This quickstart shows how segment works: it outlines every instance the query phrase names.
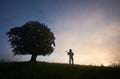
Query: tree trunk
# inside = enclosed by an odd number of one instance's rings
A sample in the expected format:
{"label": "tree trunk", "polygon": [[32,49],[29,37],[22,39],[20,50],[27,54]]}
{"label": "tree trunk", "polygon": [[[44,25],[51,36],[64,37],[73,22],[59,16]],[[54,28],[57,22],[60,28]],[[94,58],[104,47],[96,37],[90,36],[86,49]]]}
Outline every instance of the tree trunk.
{"label": "tree trunk", "polygon": [[36,54],[32,54],[30,61],[31,62],[36,62],[37,55]]}

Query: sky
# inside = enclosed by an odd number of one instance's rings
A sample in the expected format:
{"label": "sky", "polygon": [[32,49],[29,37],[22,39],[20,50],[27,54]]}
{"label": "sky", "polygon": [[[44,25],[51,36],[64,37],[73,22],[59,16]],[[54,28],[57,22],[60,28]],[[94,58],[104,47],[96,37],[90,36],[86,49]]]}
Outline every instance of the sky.
{"label": "sky", "polygon": [[54,34],[56,38],[55,42],[56,46],[54,51],[51,55],[47,56],[39,56],[37,57],[37,61],[51,62],[60,63],[68,63],[68,58],[69,58],[65,51],[67,51],[70,49],[72,49],[74,53],[74,60],[75,64],[88,65],[100,65],[102,64],[106,66],[111,64],[112,63],[118,63],[120,60],[120,4],[120,0],[0,0],[0,59],[3,59],[7,61],[29,61],[31,56],[32,55],[21,55],[13,56],[12,48],[11,48],[7,38],[6,33],[11,28],[23,25],[27,22],[32,21],[38,21],[42,23],[45,23],[51,30]]}

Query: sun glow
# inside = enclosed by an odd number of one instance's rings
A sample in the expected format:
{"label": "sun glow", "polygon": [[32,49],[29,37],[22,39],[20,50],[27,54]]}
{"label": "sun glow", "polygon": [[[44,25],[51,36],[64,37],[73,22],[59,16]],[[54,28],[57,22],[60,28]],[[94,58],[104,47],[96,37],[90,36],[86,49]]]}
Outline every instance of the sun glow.
{"label": "sun glow", "polygon": [[111,64],[104,62],[103,65],[105,66],[109,66]]}

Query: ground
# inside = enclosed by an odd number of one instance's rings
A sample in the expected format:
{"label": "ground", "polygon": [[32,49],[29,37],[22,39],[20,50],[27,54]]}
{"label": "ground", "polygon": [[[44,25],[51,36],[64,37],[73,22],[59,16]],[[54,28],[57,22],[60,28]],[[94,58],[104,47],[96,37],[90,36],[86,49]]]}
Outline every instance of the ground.
{"label": "ground", "polygon": [[0,79],[120,79],[120,67],[111,67],[97,66],[93,66],[77,65],[62,64],[54,63],[37,62],[13,62],[9,63],[0,63]]}

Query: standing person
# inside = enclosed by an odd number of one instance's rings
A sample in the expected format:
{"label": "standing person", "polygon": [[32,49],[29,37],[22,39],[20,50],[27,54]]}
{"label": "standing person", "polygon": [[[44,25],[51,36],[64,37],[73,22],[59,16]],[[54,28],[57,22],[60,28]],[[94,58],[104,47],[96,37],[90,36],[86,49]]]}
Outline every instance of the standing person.
{"label": "standing person", "polygon": [[67,55],[69,55],[69,64],[74,64],[74,59],[73,58],[74,52],[73,54],[72,49],[69,49],[69,52],[67,52]]}

